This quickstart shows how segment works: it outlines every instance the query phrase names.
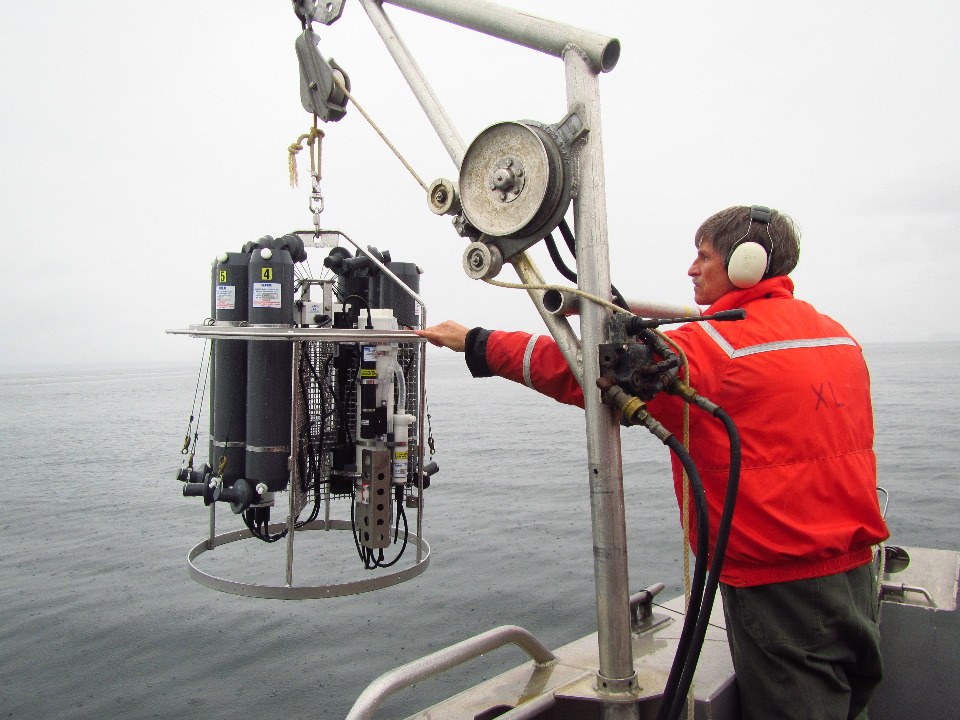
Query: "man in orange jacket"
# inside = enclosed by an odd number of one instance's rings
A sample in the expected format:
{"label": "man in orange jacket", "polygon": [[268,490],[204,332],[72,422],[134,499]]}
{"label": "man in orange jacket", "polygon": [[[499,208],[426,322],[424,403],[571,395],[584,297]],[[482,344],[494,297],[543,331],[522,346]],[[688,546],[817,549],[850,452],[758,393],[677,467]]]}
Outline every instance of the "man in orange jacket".
{"label": "man in orange jacket", "polygon": [[[745,720],[776,718],[865,719],[868,699],[881,677],[876,582],[871,564],[872,547],[889,536],[878,506],[869,377],[860,347],[839,324],[793,296],[791,273],[799,258],[799,234],[790,217],[768,208],[735,206],[707,218],[695,235],[697,255],[689,270],[697,304],[709,306],[706,314],[744,307],[745,321],[690,323],[668,334],[686,353],[693,388],[725,409],[738,427],[743,446],[740,490],[720,582],[728,633]],[[499,376],[525,383],[561,402],[583,406],[583,391],[551,338],[465,327],[449,320],[419,333],[433,343],[464,353],[473,376]],[[691,454],[701,474],[707,500],[712,552],[727,485],[729,442],[721,425],[702,413],[691,413]],[[682,400],[662,392],[647,405],[650,413],[675,435],[682,435]],[[682,468],[674,458],[674,479],[678,500],[682,497]]]}

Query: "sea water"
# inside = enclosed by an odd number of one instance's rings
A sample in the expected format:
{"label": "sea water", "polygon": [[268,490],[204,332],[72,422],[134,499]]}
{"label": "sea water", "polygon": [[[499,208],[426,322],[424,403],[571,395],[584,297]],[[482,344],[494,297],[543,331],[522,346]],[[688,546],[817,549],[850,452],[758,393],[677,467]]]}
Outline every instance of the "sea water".
{"label": "sea water", "polygon": [[[197,498],[183,498],[175,478],[198,378],[196,366],[64,369],[0,375],[0,484],[4,507],[0,547],[0,718],[199,718],[280,717],[342,718],[367,683],[396,666],[499,625],[521,624],[552,648],[596,630],[591,535],[582,413],[501,379],[472,380],[458,356],[431,349],[427,382],[430,420],[440,471],[426,495],[423,531],[433,550],[427,572],[403,584],[361,595],[300,602],[252,599],[215,592],[189,579],[185,555],[208,531],[208,513]],[[891,493],[887,519],[896,543],[959,550],[960,343],[865,346],[873,380],[880,484]],[[664,581],[668,598],[682,592],[681,540],[666,450],[642,430],[623,431],[631,590]],[[512,645],[393,697],[376,717],[402,717],[527,658]],[[366,578],[349,533],[315,533],[298,540],[294,581],[306,584]],[[257,562],[282,585],[284,542],[268,547],[255,542]],[[220,511],[218,532],[241,528],[239,517]],[[211,572],[223,547],[198,559]]]}

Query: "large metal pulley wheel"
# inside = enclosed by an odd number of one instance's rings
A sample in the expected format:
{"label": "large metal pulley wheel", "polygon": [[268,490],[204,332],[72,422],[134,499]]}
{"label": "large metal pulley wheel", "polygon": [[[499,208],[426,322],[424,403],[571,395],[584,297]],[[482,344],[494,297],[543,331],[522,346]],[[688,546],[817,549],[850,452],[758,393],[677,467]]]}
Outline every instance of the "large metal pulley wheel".
{"label": "large metal pulley wheel", "polygon": [[568,148],[554,137],[554,128],[530,121],[498,123],[484,130],[469,146],[462,162],[459,179],[460,198],[466,219],[492,240],[503,239],[512,242],[498,242],[506,259],[544,237],[555,228],[563,217],[570,202],[572,179]]}

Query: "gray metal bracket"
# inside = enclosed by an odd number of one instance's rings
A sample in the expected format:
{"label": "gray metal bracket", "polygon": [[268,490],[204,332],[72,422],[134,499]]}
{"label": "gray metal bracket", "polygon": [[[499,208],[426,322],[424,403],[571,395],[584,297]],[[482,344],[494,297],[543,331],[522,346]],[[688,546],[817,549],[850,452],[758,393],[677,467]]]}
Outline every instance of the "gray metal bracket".
{"label": "gray metal bracket", "polygon": [[292,0],[295,13],[302,22],[319,22],[326,25],[330,25],[340,18],[342,14],[345,0]]}

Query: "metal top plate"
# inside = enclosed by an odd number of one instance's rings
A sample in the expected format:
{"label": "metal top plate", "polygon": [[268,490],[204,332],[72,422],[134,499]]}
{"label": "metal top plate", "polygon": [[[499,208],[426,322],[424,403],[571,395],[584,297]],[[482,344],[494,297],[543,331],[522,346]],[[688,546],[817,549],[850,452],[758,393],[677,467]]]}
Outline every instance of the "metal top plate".
{"label": "metal top plate", "polygon": [[414,343],[425,342],[424,338],[409,330],[367,330],[302,327],[217,326],[213,325],[192,325],[187,328],[167,330],[167,334],[180,335],[188,335],[194,337],[245,340],[309,341],[322,342],[393,342]]}

